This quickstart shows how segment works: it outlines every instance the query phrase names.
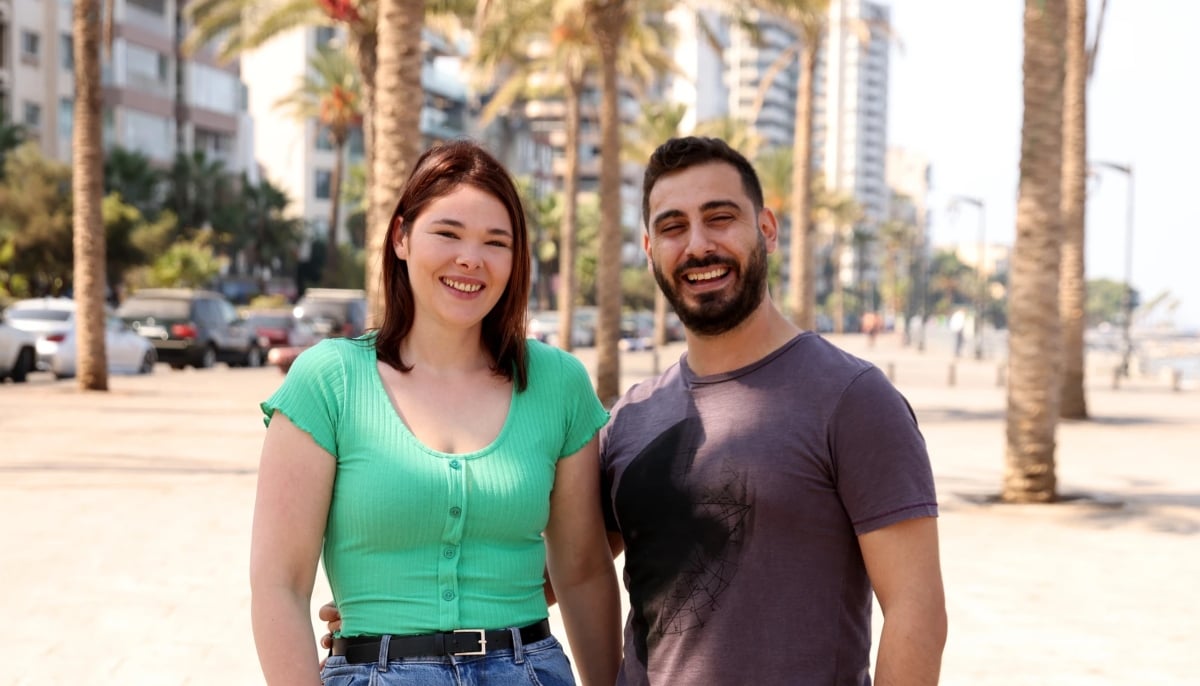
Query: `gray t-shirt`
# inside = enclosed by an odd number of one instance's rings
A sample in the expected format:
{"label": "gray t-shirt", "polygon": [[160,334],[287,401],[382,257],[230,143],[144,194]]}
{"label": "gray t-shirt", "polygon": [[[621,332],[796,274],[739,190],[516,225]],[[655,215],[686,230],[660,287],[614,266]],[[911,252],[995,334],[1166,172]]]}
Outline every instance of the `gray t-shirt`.
{"label": "gray t-shirt", "polygon": [[626,544],[624,577],[632,605],[625,632],[625,659],[618,683],[632,685],[812,684],[821,686],[869,684],[872,594],[856,536],[911,518],[937,516],[936,495],[926,447],[909,404],[874,365],[847,354],[813,333],[803,333],[760,361],[733,372],[697,378],[686,365],[686,356],[662,375],[633,387],[619,402],[601,436],[601,458],[609,529],[620,531]]}

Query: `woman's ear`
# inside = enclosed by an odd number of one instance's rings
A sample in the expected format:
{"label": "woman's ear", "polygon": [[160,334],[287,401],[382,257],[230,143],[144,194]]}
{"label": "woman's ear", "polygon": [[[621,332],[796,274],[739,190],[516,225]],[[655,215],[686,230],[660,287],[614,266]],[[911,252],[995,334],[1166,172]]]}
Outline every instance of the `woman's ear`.
{"label": "woman's ear", "polygon": [[398,217],[395,221],[392,232],[393,240],[393,250],[399,260],[407,260],[407,238],[406,233],[403,228],[403,217]]}

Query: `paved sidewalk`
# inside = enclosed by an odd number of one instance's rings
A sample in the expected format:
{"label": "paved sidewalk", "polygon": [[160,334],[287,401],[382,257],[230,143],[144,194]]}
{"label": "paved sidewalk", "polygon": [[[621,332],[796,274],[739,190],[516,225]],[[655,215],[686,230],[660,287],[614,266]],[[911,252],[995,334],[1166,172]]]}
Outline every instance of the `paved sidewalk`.
{"label": "paved sidewalk", "polygon": [[[257,457],[263,431],[255,406],[282,378],[273,369],[172,372],[162,366],[152,377],[114,377],[109,395],[85,395],[39,374],[26,385],[0,384],[0,656],[5,657],[0,686],[78,684],[152,686],[261,684],[249,627],[247,575],[249,532]],[[917,410],[932,456],[943,511],[940,523],[951,627],[941,683],[953,685],[1193,684],[1200,673],[1200,594],[1194,588],[1200,573],[1200,389],[1173,392],[1163,379],[1137,379],[1113,391],[1105,360],[1098,359],[1088,385],[1093,421],[1061,423],[1058,435],[1058,473],[1062,492],[1090,498],[1053,506],[1006,506],[986,504],[1001,482],[1004,451],[1004,395],[995,361],[958,360],[954,365],[955,386],[948,386],[951,358],[938,345],[921,354],[885,336],[869,349],[861,336],[844,336],[834,340],[888,370]],[[651,371],[651,353],[632,353],[622,359],[626,385]],[[664,365],[678,357],[678,343],[660,356]],[[322,581],[314,605],[329,596]]]}

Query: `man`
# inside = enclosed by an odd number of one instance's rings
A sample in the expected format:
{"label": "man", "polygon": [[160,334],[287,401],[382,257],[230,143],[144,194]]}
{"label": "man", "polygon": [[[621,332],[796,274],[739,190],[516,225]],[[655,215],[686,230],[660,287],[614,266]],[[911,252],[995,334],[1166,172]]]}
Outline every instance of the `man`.
{"label": "man", "polygon": [[[666,142],[651,156],[643,184],[644,247],[652,272],[686,328],[687,353],[665,373],[635,386],[618,402],[601,437],[601,458],[611,545],[625,554],[625,581],[631,605],[619,684],[687,686],[759,684],[870,685],[872,590],[885,614],[875,673],[876,686],[936,685],[947,630],[936,527],[937,504],[928,456],[910,407],[877,368],[792,325],[766,293],[767,255],[778,247],[778,223],[763,201],[760,183],[749,161],[718,138],[678,138]],[[328,605],[321,618],[337,617]]]}
{"label": "man", "polygon": [[885,615],[875,675],[878,686],[937,683],[946,626],[936,527],[937,506],[928,456],[910,407],[877,368],[790,324],[766,293],[767,255],[778,247],[778,221],[763,204],[760,182],[747,160],[719,139],[685,138],[669,140],[651,156],[643,184],[644,247],[654,276],[686,328],[687,354],[663,375],[635,386],[618,402],[601,437],[601,460],[613,547],[625,549],[625,578],[631,604],[620,684],[869,684],[872,586]]}

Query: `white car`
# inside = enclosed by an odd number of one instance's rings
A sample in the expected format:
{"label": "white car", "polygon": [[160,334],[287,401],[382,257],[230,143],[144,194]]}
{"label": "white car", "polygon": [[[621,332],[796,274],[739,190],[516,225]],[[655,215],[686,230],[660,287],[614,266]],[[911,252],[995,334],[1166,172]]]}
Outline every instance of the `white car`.
{"label": "white car", "polygon": [[[151,341],[135,332],[120,318],[110,312],[106,315],[105,342],[107,365],[110,374],[148,374],[153,372],[157,359],[156,351]],[[51,370],[57,378],[66,378],[75,376],[77,368],[77,340],[75,334],[76,329],[72,321],[72,326],[63,337],[51,362]]]}
{"label": "white car", "polygon": [[37,337],[37,368],[41,370],[49,370],[66,333],[73,328],[75,305],[73,299],[58,297],[46,297],[19,300],[11,304],[4,313],[5,322]]}
{"label": "white car", "polygon": [[0,382],[9,377],[16,383],[25,382],[29,373],[35,370],[36,360],[36,338],[25,332],[0,322]]}

